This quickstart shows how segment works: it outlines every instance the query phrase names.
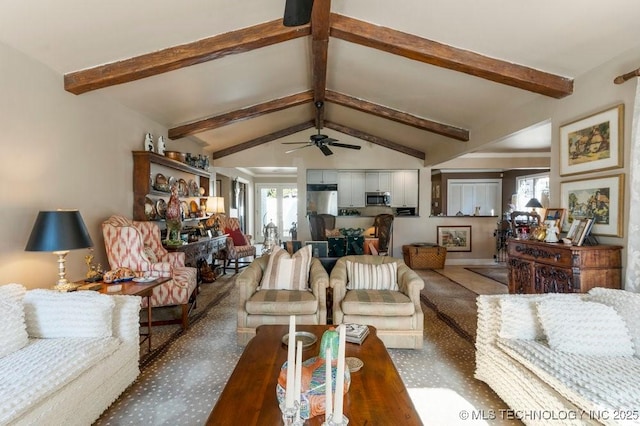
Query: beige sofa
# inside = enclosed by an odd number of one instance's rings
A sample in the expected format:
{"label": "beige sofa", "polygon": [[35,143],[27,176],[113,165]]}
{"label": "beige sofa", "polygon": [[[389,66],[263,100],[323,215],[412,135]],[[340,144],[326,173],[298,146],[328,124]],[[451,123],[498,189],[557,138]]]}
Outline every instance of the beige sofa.
{"label": "beige sofa", "polygon": [[269,256],[265,255],[254,260],[236,279],[236,284],[239,289],[239,299],[237,311],[237,340],[239,345],[245,345],[255,334],[256,327],[265,324],[288,324],[290,315],[295,315],[297,324],[326,324],[327,316],[326,290],[328,286],[328,275],[318,258],[311,258],[309,277],[309,291],[285,290],[265,290],[257,291],[268,263]]}
{"label": "beige sofa", "polygon": [[[424,318],[420,303],[420,292],[424,285],[424,281],[400,259],[387,256],[360,255],[344,256],[338,260],[331,273],[330,282],[333,293],[333,324],[350,323],[366,324],[376,327],[377,334],[387,347],[396,348],[421,348],[423,344],[423,324]],[[399,291],[363,289],[347,290],[348,280],[346,264],[348,260],[352,262],[370,264],[397,263],[397,280]]]}

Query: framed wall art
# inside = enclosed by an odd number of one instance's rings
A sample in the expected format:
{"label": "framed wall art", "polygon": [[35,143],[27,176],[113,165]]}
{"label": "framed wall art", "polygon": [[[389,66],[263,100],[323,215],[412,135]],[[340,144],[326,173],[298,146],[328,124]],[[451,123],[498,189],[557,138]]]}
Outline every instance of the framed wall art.
{"label": "framed wall art", "polygon": [[624,105],[621,104],[613,108],[578,120],[564,125],[560,127],[560,175],[563,176],[623,167],[623,131]]}
{"label": "framed wall art", "polygon": [[546,222],[546,221],[555,220],[555,225],[560,229],[563,227],[566,209],[562,208],[547,208],[544,213],[543,221]]}
{"label": "framed wall art", "polygon": [[624,173],[610,176],[561,182],[561,205],[567,209],[567,220],[565,224],[566,231],[576,219],[594,218],[591,234],[598,235],[622,237],[623,215]]}
{"label": "framed wall art", "polygon": [[437,226],[437,241],[438,245],[444,247],[451,252],[471,252],[471,226]]}

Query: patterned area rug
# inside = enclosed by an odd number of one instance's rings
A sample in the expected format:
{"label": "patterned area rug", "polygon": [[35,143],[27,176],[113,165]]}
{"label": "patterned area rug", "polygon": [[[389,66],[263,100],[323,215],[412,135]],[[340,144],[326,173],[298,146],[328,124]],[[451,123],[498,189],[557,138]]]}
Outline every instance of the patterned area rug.
{"label": "patterned area rug", "polygon": [[[144,354],[140,376],[100,418],[94,425],[148,424],[153,425],[203,425],[244,349],[236,344],[236,307],[238,295],[232,274],[216,282],[204,285],[197,308],[192,315],[191,327],[184,333],[176,326],[154,327],[153,352],[146,355],[146,344],[140,347]],[[473,342],[461,337],[461,333],[443,322],[440,313],[424,305],[424,346],[421,350],[389,349],[389,353],[425,424],[469,424],[460,420],[460,412],[472,405],[477,410],[498,412],[507,408],[489,387],[474,378],[475,356]],[[498,419],[491,424],[506,425],[521,423]],[[425,272],[430,282],[443,277]],[[358,374],[367,374],[366,364]],[[447,299],[442,289],[440,300]],[[446,286],[452,290],[459,291],[454,286]],[[438,302],[438,309],[443,309],[442,303]],[[454,393],[456,398],[445,397]]]}
{"label": "patterned area rug", "polygon": [[421,300],[436,313],[439,319],[443,321],[459,334],[463,338],[472,344],[475,342],[477,319],[477,312],[476,299],[478,295],[448,278],[442,275],[435,270],[415,270],[423,279],[425,283],[424,289],[421,292]]}
{"label": "patterned area rug", "polygon": [[470,267],[464,268],[470,271],[481,275],[494,280],[504,285],[508,285],[508,271],[507,267],[503,266],[497,266],[495,267]]}

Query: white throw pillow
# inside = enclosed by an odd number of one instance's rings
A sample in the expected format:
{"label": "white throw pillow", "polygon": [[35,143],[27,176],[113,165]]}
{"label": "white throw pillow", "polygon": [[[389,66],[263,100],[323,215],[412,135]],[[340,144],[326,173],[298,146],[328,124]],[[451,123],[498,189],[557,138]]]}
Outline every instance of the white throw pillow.
{"label": "white throw pillow", "polygon": [[635,355],[640,358],[640,322],[639,318],[640,308],[640,294],[622,290],[598,287],[594,287],[588,293],[588,300],[601,303],[611,307],[620,315],[625,322],[628,328],[630,336],[634,344]]}
{"label": "white throw pillow", "polygon": [[25,287],[19,284],[12,283],[0,286],[0,316],[2,319],[0,322],[0,358],[10,354],[18,350],[27,345],[28,341],[24,316],[23,302],[22,301],[26,291]]}
{"label": "white throw pillow", "polygon": [[346,260],[347,280],[347,289],[352,290],[360,289],[383,290],[388,290],[399,291],[397,280],[397,270],[398,266],[397,262],[382,263],[378,265],[354,262]]}
{"label": "white throw pillow", "polygon": [[540,301],[537,306],[538,316],[548,339],[549,346],[553,349],[570,353],[595,356],[634,356],[633,345],[625,323],[613,308],[599,303],[578,300],[560,299]]}
{"label": "white throw pillow", "polygon": [[259,290],[279,289],[280,290],[310,290],[308,283],[310,266],[312,257],[312,245],[306,245],[291,255],[279,246],[275,246],[269,257],[269,260],[261,281]]}
{"label": "white throw pillow", "polygon": [[28,291],[24,298],[24,306],[27,331],[30,337],[45,338],[77,337],[90,338],[112,337],[112,319],[115,303],[111,297],[92,291],[80,291],[67,293],[41,289]]}
{"label": "white throw pillow", "polygon": [[544,332],[538,319],[536,304],[541,297],[529,298],[518,297],[514,295],[505,297],[500,300],[501,316],[501,327],[499,333],[499,337],[508,339],[537,340],[544,338]]}

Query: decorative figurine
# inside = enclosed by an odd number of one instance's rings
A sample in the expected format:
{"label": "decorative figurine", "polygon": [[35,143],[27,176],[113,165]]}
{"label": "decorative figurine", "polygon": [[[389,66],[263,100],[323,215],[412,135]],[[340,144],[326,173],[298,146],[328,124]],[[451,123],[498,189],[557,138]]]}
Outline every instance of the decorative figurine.
{"label": "decorative figurine", "polygon": [[146,133],[144,143],[144,147],[145,151],[150,152],[154,152],[153,137],[151,133]]}
{"label": "decorative figurine", "polygon": [[166,148],[165,142],[163,136],[159,136],[157,143],[157,150],[156,152],[161,155],[164,155]]}
{"label": "decorative figurine", "polygon": [[167,208],[165,214],[167,226],[167,240],[174,245],[179,244],[180,242],[180,232],[182,228],[180,201],[179,201],[177,185],[175,183],[171,188],[171,195],[167,204]]}

